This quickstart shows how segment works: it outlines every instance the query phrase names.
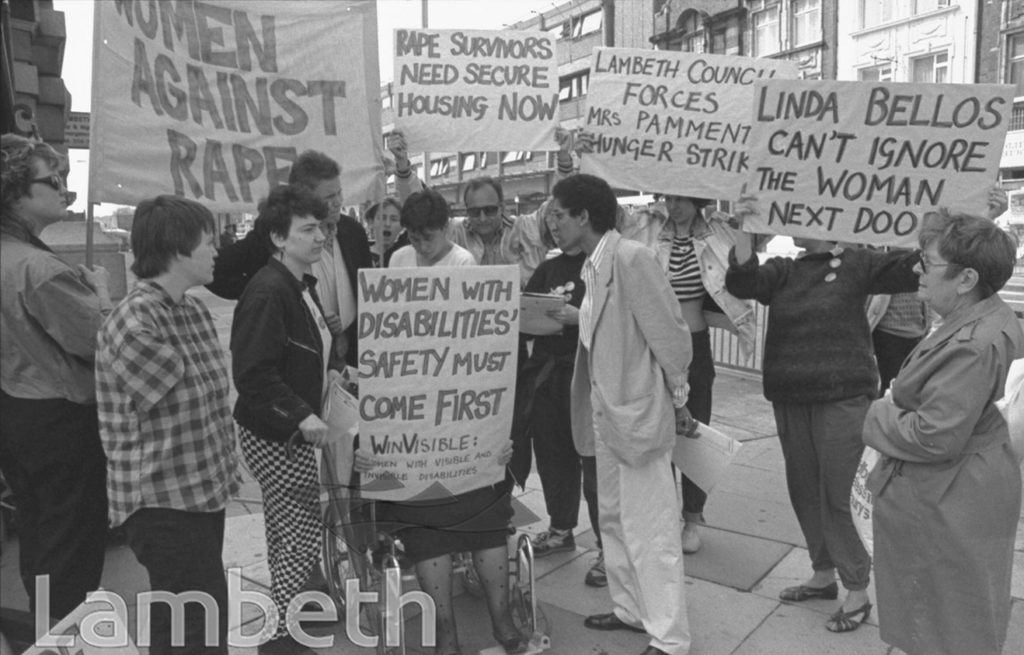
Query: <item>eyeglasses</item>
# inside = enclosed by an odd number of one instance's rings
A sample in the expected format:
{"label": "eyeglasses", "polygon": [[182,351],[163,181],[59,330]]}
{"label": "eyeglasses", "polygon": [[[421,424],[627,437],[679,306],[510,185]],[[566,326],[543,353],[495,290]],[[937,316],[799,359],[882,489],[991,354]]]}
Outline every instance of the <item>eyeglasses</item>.
{"label": "eyeglasses", "polygon": [[501,207],[496,205],[487,205],[489,206],[473,207],[468,207],[466,210],[468,218],[477,218],[484,214],[491,218],[495,217],[500,213]]}
{"label": "eyeglasses", "polygon": [[39,184],[44,184],[59,192],[66,191],[67,188],[62,178],[57,174],[51,174],[51,175],[30,180],[30,184],[41,183]]}
{"label": "eyeglasses", "polygon": [[922,255],[919,260],[919,262],[922,272],[925,273],[934,268],[942,268],[947,267],[951,265],[951,263],[936,264],[928,262],[926,258]]}

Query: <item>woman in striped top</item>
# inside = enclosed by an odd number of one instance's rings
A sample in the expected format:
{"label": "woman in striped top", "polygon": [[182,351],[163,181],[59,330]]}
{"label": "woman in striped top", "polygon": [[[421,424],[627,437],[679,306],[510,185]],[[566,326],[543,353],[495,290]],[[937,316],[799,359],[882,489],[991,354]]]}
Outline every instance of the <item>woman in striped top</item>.
{"label": "woman in striped top", "polygon": [[[709,326],[723,327],[737,334],[741,351],[746,357],[752,353],[756,326],[753,302],[736,299],[724,289],[729,250],[736,242],[738,232],[726,222],[727,216],[717,212],[705,218],[703,210],[710,200],[671,195],[664,197],[667,216],[657,211],[642,212],[628,219],[622,229],[623,236],[645,243],[658,254],[691,333],[693,354],[688,377],[689,391],[687,407],[694,418],[706,424],[710,422],[712,406],[712,389],[715,371],[711,349]],[[703,512],[707,494],[684,474],[682,478],[684,526],[682,536],[684,553],[695,553],[700,547],[699,527],[703,522]]]}

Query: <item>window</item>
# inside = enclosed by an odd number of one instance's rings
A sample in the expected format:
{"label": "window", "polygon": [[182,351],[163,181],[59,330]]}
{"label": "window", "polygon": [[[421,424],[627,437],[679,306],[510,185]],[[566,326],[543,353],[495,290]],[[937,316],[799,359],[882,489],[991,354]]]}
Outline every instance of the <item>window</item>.
{"label": "window", "polygon": [[868,28],[904,18],[927,13],[951,6],[950,0],[860,0],[861,6],[861,28]]}
{"label": "window", "polygon": [[1016,88],[1015,95],[1020,96],[1024,95],[1024,32],[1020,33],[1014,34],[1007,36],[1006,60],[1007,59],[1004,83],[1009,84],[1013,84]]}
{"label": "window", "polygon": [[863,68],[859,70],[858,75],[860,81],[873,82],[887,82],[892,81],[892,65],[888,63],[868,68]]}
{"label": "window", "polygon": [[451,164],[450,158],[445,158],[443,159],[433,160],[431,164],[430,176],[433,178],[436,177],[440,177],[448,174],[450,170]]}
{"label": "window", "polygon": [[581,23],[580,35],[586,35],[601,30],[603,23],[603,14],[600,10],[586,15],[579,19]]}
{"label": "window", "polygon": [[705,52],[705,34],[703,30],[700,30],[684,37],[684,50],[693,53],[701,53]]}
{"label": "window", "polygon": [[570,23],[566,22],[567,23],[561,23],[547,28],[546,32],[556,40],[566,38],[569,34]]}
{"label": "window", "polygon": [[793,0],[791,7],[791,43],[793,47],[800,46],[822,40],[822,34],[820,12],[820,0]]}
{"label": "window", "polygon": [[508,164],[531,160],[532,158],[532,151],[508,151],[502,160],[503,164]]}
{"label": "window", "polygon": [[589,84],[589,70],[560,79],[559,101],[565,101],[586,95]]}
{"label": "window", "polygon": [[463,172],[470,172],[476,168],[477,158],[477,153],[471,153],[463,155],[463,158],[461,170]]}
{"label": "window", "polygon": [[911,63],[911,69],[912,77],[911,81],[916,82],[923,82],[944,83],[948,81],[948,52],[937,53],[913,59]]}
{"label": "window", "polygon": [[727,29],[719,29],[721,30],[712,31],[711,38],[710,48],[709,52],[713,53],[722,54],[726,53],[728,40],[727,33]]}
{"label": "window", "polygon": [[779,19],[779,6],[775,3],[755,12],[752,17],[753,31],[753,56],[762,56],[778,52],[780,48]]}

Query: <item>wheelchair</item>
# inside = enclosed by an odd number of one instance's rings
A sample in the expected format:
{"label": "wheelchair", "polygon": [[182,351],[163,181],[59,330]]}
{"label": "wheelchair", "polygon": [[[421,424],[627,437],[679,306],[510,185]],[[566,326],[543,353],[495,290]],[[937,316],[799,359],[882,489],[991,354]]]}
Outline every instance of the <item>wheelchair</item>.
{"label": "wheelchair", "polygon": [[[358,625],[363,635],[376,642],[376,652],[380,655],[405,655],[404,615],[399,604],[397,612],[389,613],[388,597],[400,598],[403,588],[416,585],[416,575],[403,559],[399,541],[377,522],[377,503],[361,498],[352,471],[345,472],[340,479],[332,469],[334,459],[325,451],[326,476],[331,482],[325,490],[322,537],[322,568],[331,595],[341,613],[347,617],[358,611]],[[509,595],[510,607],[517,629],[530,638],[527,647],[519,653],[541,653],[550,647],[549,624],[537,606],[535,594],[535,575],[532,543],[527,535],[514,536],[514,528],[510,531]],[[480,597],[484,592],[469,553],[455,553],[453,557],[452,575],[458,576],[463,587],[470,594]],[[350,588],[362,593],[373,592],[358,598],[375,599],[361,602],[357,608],[347,608]],[[488,653],[501,653],[499,645],[496,650],[488,649]]]}

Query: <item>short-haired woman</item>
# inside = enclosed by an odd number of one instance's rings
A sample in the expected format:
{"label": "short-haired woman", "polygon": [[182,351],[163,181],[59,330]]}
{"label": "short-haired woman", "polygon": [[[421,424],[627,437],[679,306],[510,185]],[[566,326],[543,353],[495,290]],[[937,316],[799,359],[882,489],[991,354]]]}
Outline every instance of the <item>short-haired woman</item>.
{"label": "short-haired woman", "polygon": [[447,228],[450,217],[448,205],[443,196],[431,189],[414,193],[404,203],[401,214],[401,225],[406,231],[410,244],[399,249],[393,254],[389,266],[393,268],[427,266],[454,266],[473,265],[477,263],[470,251],[448,240]]}
{"label": "short-haired woman", "polygon": [[[848,632],[856,629],[869,617],[872,607],[867,591],[872,561],[854,527],[849,500],[850,490],[864,448],[861,437],[864,416],[878,389],[879,379],[864,307],[869,294],[894,293],[916,289],[916,252],[882,252],[859,248],[845,248],[835,242],[809,238],[794,238],[794,243],[806,251],[795,259],[775,257],[759,265],[750,237],[738,239],[725,280],[727,290],[738,298],[751,298],[769,307],[763,366],[763,394],[772,404],[786,468],[787,490],[809,551],[813,573],[804,583],[783,589],[779,599],[793,603],[813,599],[836,599],[839,595],[836,572],[847,592],[842,604],[824,624],[830,632]],[[748,196],[736,205],[738,219],[755,210]]]}
{"label": "short-haired woman", "polygon": [[49,145],[7,133],[0,138],[0,195],[0,255],[2,392],[0,396],[0,468],[15,497],[20,547],[20,572],[30,603],[34,608],[36,575],[49,575],[50,615],[59,619],[85,600],[86,593],[98,587],[103,566],[107,522],[106,463],[99,438],[93,366],[97,332],[112,307],[107,286],[108,274],[103,268],[70,267],[38,238],[45,227],[66,219],[69,195],[62,175],[67,162]]}
{"label": "short-haired woman", "polygon": [[[272,596],[279,612],[279,626],[274,639],[260,648],[265,653],[310,652],[287,635],[286,609],[296,593],[319,583],[319,545],[321,522],[319,507],[319,477],[313,448],[327,445],[329,438],[328,427],[320,417],[331,338],[315,288],[316,281],[309,267],[319,259],[326,239],[319,225],[327,213],[327,205],[303,188],[292,186],[275,188],[261,206],[255,226],[269,242],[273,253],[267,264],[247,284],[233,315],[231,342],[233,376],[239,396],[233,414],[239,426],[241,448],[246,461],[260,485],[263,494],[268,555],[272,579]],[[286,443],[298,432],[304,441],[294,449],[294,462],[287,457]]]}
{"label": "short-haired woman", "polygon": [[997,655],[1002,652],[1010,615],[1014,541],[1021,508],[1021,471],[1010,446],[1007,425],[994,403],[1001,398],[1011,361],[1024,355],[1024,333],[1012,309],[996,294],[1013,274],[1016,240],[984,217],[940,212],[932,217],[920,232],[919,295],[942,319],[941,325],[914,349],[892,383],[891,393],[871,404],[863,429],[864,441],[883,455],[867,483],[874,496],[874,550],[881,639],[911,655]]}

